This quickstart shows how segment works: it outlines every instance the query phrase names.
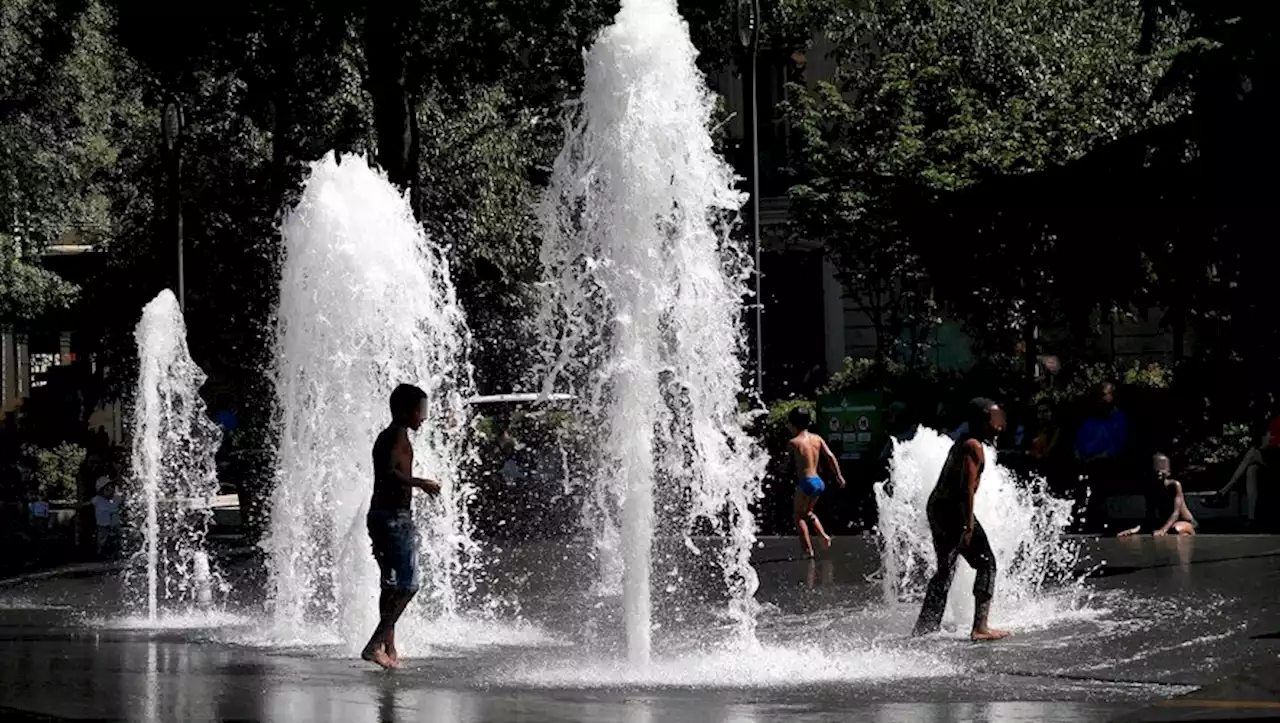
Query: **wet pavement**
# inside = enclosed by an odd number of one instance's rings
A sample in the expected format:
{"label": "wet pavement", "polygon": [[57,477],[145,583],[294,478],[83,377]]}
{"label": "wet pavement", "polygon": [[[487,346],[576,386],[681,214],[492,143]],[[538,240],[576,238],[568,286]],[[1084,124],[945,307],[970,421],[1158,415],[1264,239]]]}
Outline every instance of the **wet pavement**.
{"label": "wet pavement", "polygon": [[586,561],[570,547],[556,543],[508,545],[494,574],[495,595],[520,598],[522,624],[469,621],[426,631],[426,643],[406,644],[406,668],[390,674],[370,669],[334,644],[267,645],[256,631],[264,617],[249,596],[226,615],[162,631],[121,623],[115,574],[50,576],[0,584],[0,720],[107,720],[434,721],[848,721],[1133,721],[1212,720],[1280,715],[1280,536],[1207,536],[1086,541],[1089,578],[1079,587],[998,606],[993,616],[1016,634],[999,644],[973,645],[956,632],[922,640],[906,638],[917,604],[884,601],[876,573],[878,556],[864,538],[838,539],[834,550],[817,562],[791,560],[794,540],[768,540],[758,554],[761,650],[751,653],[699,648],[698,631],[716,627],[705,618],[666,620],[654,644],[662,652],[648,672],[617,662],[611,606],[595,603],[581,582]]}

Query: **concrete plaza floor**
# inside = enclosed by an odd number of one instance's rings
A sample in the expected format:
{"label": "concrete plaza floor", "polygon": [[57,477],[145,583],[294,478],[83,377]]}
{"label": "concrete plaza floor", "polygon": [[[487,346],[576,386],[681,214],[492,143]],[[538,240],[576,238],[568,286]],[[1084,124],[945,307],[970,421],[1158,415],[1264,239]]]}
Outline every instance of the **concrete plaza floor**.
{"label": "concrete plaza floor", "polygon": [[499,577],[520,600],[524,627],[492,630],[475,622],[409,651],[404,669],[390,673],[374,670],[333,645],[265,646],[253,636],[263,614],[249,596],[238,613],[175,629],[120,623],[115,573],[54,575],[0,583],[0,720],[235,720],[375,722],[584,721],[1069,721],[1222,720],[1280,715],[1280,536],[1208,536],[1083,541],[1095,572],[1078,588],[996,612],[1015,637],[997,644],[975,645],[962,639],[961,631],[921,640],[906,637],[917,605],[885,602],[875,575],[878,557],[867,539],[843,538],[818,562],[794,560],[795,540],[770,538],[758,552],[761,653],[694,653],[680,646],[683,629],[654,642],[676,652],[659,654],[651,671],[631,670],[588,632],[593,613],[584,609],[583,566],[591,564],[559,543],[509,545]]}

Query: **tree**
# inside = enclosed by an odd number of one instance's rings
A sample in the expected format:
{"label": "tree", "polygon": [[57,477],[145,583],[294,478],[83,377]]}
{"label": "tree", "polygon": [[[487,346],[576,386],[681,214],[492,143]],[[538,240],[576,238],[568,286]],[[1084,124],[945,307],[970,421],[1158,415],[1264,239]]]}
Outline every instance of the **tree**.
{"label": "tree", "polygon": [[[139,180],[142,191],[128,198],[102,272],[86,290],[85,308],[117,395],[130,390],[134,377],[132,329],[140,306],[174,280],[176,265],[170,219],[162,201],[172,188],[159,135],[159,110],[169,101],[181,102],[186,120],[181,149],[189,340],[195,360],[210,374],[209,392],[238,411],[242,428],[233,445],[244,449],[273,449],[270,368],[280,257],[277,215],[294,200],[307,164],[330,150],[365,152],[410,196],[425,230],[446,246],[475,340],[477,371],[484,389],[508,388],[522,382],[525,304],[537,275],[538,247],[531,210],[545,171],[563,139],[558,117],[582,80],[581,50],[617,9],[617,2],[507,4],[445,0],[337,5],[305,0],[151,7],[121,0],[106,0],[116,15],[112,37],[129,55],[149,118],[130,154],[121,158],[122,171]],[[712,43],[729,10],[719,2],[690,3],[695,29],[710,38],[706,62],[712,65],[737,43],[732,31]],[[271,459],[259,460],[242,481],[242,510],[258,507],[270,481]],[[157,24],[173,30],[157,37]]]}
{"label": "tree", "polygon": [[[851,292],[875,323],[881,357],[903,356],[902,339],[936,322],[940,303],[965,320],[979,339],[992,339],[992,330],[1012,330],[1020,335],[1047,320],[1053,287],[1046,249],[1054,240],[1032,228],[1020,231],[1020,242],[983,257],[983,265],[964,264],[964,255],[944,254],[945,264],[936,263],[936,251],[947,250],[942,232],[923,239],[903,226],[928,198],[966,188],[986,178],[1025,174],[1078,158],[1097,145],[1148,126],[1171,113],[1169,107],[1148,102],[1165,64],[1138,54],[1140,25],[1138,0],[1032,0],[1011,3],[998,0],[881,0],[868,3],[838,3],[826,28],[839,69],[834,80],[795,89],[798,99],[790,113],[798,135],[797,182],[790,192],[798,233],[823,242]],[[948,288],[943,275],[962,283]]]}
{"label": "tree", "polygon": [[1171,33],[1180,37],[1179,53],[1155,92],[1157,98],[1188,92],[1195,122],[1181,126],[1179,139],[1190,149],[1183,160],[1187,189],[1168,188],[1170,194],[1182,190],[1183,205],[1196,212],[1196,222],[1176,235],[1166,232],[1166,246],[1155,260],[1154,269],[1164,301],[1177,303],[1208,350],[1203,396],[1221,400],[1212,411],[1218,422],[1238,420],[1243,414],[1264,419],[1280,411],[1280,388],[1273,375],[1280,338],[1273,316],[1273,264],[1269,252],[1272,229],[1273,184],[1269,182],[1280,153],[1274,131],[1280,106],[1280,8],[1272,4],[1225,0],[1145,0],[1144,43]]}
{"label": "tree", "polygon": [[0,10],[0,325],[27,325],[47,312],[69,309],[76,289],[34,262],[48,245],[67,237],[90,243],[110,237],[116,227],[110,200],[113,193],[130,182],[115,171],[120,150],[127,144],[137,108],[128,83],[118,73],[121,56],[103,33],[111,18],[100,2],[68,0],[16,0]]}

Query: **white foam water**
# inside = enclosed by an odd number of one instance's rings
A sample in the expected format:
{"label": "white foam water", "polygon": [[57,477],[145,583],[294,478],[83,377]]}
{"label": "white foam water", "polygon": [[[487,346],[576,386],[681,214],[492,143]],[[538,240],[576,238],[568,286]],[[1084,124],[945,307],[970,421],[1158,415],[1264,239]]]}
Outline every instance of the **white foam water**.
{"label": "white foam water", "polygon": [[730,167],[715,153],[709,128],[714,100],[694,62],[697,54],[673,0],[624,0],[613,24],[601,32],[585,56],[585,88],[567,125],[565,144],[554,165],[549,192],[539,210],[543,233],[544,301],[541,316],[544,390],[575,393],[577,417],[591,434],[597,455],[574,482],[584,497],[584,525],[593,538],[606,593],[622,588],[629,657],[637,665],[649,661],[652,620],[650,575],[655,519],[672,522],[663,532],[682,535],[696,555],[691,536],[696,525],[708,526],[729,543],[715,548],[729,600],[728,611],[739,641],[752,640],[757,578],[748,561],[756,530],[749,507],[759,494],[765,459],[755,443],[743,433],[738,404],[743,380],[741,319],[750,263],[740,243],[730,236],[731,223],[743,201]]}
{"label": "white foam water", "polygon": [[636,666],[618,660],[590,660],[548,663],[544,660],[534,667],[502,669],[494,682],[545,688],[610,688],[625,687],[648,688],[792,688],[824,684],[870,682],[938,677],[960,674],[963,669],[934,653],[893,648],[867,643],[856,650],[838,649],[806,644],[764,645],[748,656],[734,650],[673,656],[654,660],[648,666]]}
{"label": "white foam water", "polygon": [[135,331],[139,368],[133,411],[131,473],[124,502],[129,524],[141,529],[141,547],[132,557],[125,582],[133,592],[134,604],[152,625],[159,622],[162,611],[182,615],[214,604],[215,594],[226,593],[226,583],[210,562],[204,542],[212,516],[212,502],[218,491],[215,456],[221,442],[221,429],[206,415],[206,406],[198,391],[207,377],[194,362],[187,347],[185,323],[176,296],[167,288],[145,306]]}
{"label": "white foam water", "polygon": [[375,438],[390,422],[389,394],[398,383],[416,384],[427,392],[427,416],[421,431],[413,435],[415,473],[442,483],[438,499],[414,493],[414,513],[420,532],[421,591],[402,619],[408,646],[426,622],[460,615],[474,588],[477,550],[466,506],[473,490],[460,475],[470,414],[464,401],[472,392],[468,334],[442,247],[427,237],[412,215],[407,199],[361,157],[329,155],[312,165],[302,197],[282,222],[285,256],[280,284],[275,377],[280,425],[279,466],[266,539],[273,638],[285,644],[338,639],[354,653],[377,622],[378,580],[365,522],[372,485],[371,451]]}
{"label": "white foam water", "polygon": [[[998,463],[996,451],[988,447],[985,467],[975,501],[975,514],[985,530],[997,562],[997,580],[991,615],[992,625],[1018,628],[1039,627],[1058,617],[1078,617],[1083,592],[1081,582],[1071,578],[1080,554],[1079,544],[1063,536],[1071,521],[1071,502],[1053,498],[1040,478],[1021,479]],[[884,574],[882,580],[886,602],[920,599],[936,562],[926,511],[927,501],[954,442],[949,436],[922,427],[911,441],[894,443],[889,481],[874,486],[879,512],[878,530]],[[961,559],[949,594],[944,625],[968,632],[973,612],[972,588],[975,572]]]}
{"label": "white foam water", "polygon": [[155,619],[142,616],[104,617],[89,616],[84,621],[85,625],[94,629],[127,631],[136,630],[169,631],[191,631],[218,630],[249,626],[253,621],[252,617],[221,610],[209,610],[184,613],[162,613]]}

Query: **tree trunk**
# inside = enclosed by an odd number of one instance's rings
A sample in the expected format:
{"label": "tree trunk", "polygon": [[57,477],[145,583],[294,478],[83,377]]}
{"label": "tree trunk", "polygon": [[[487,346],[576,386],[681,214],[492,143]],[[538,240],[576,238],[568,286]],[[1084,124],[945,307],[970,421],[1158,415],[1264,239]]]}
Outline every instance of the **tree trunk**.
{"label": "tree trunk", "polygon": [[392,183],[409,193],[415,216],[418,212],[416,200],[417,196],[418,158],[416,115],[406,77],[405,45],[403,19],[396,11],[396,3],[370,3],[366,16],[365,39],[365,54],[368,65],[367,85],[373,101],[374,124],[377,143],[375,158]]}

